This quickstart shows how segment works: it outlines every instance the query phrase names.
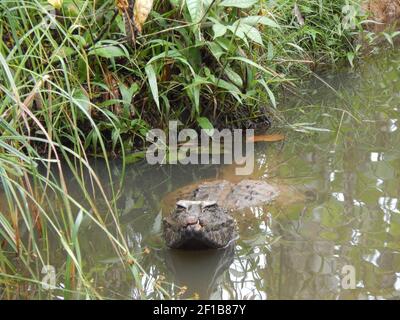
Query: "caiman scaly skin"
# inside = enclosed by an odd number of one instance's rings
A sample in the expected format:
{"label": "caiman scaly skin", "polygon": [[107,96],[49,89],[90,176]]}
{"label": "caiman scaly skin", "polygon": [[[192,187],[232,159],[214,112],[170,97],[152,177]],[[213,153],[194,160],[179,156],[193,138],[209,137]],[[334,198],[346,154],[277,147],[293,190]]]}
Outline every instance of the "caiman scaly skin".
{"label": "caiman scaly skin", "polygon": [[163,223],[163,232],[164,238],[168,247],[179,249],[197,249],[220,248],[225,247],[235,240],[237,236],[234,217],[230,213],[250,207],[267,204],[274,200],[279,194],[279,189],[272,185],[262,181],[252,180],[243,180],[238,183],[234,183],[223,180],[219,181],[205,182],[193,188],[186,187],[182,190],[178,190],[173,196],[177,197],[176,207],[168,217],[164,218]]}

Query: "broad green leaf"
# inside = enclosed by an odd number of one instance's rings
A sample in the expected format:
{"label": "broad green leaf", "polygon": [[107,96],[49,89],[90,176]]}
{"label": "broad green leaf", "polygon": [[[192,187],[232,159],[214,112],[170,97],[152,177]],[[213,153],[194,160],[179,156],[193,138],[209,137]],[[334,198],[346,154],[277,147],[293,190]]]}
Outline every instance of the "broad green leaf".
{"label": "broad green leaf", "polygon": [[179,7],[180,6],[182,1],[180,0],[169,0],[172,6],[177,7]]}
{"label": "broad green leaf", "polygon": [[226,27],[234,34],[234,35],[238,37],[244,41],[247,47],[249,46],[245,32],[244,28],[241,28],[241,26],[233,25],[229,26]]}
{"label": "broad green leaf", "polygon": [[203,10],[203,0],[186,0],[186,4],[193,23],[199,22],[199,21],[202,17],[204,13]]}
{"label": "broad green leaf", "polygon": [[228,77],[230,81],[231,80],[235,85],[239,87],[243,87],[243,82],[242,77],[233,70],[230,66],[226,66],[224,70],[225,73]]}
{"label": "broad green leaf", "polygon": [[227,27],[221,24],[217,23],[218,24],[214,24],[212,27],[214,34],[214,39],[218,37],[224,36],[227,31]]}
{"label": "broad green leaf", "polygon": [[210,82],[211,80],[213,84],[222,89],[226,90],[236,98],[241,105],[242,103],[242,101],[240,97],[241,93],[241,91],[233,84],[226,81],[222,79],[217,79],[214,75],[210,74],[209,76]]}
{"label": "broad green leaf", "polygon": [[65,46],[60,48],[59,47],[58,54],[59,56],[64,58],[67,57],[71,56],[72,55],[76,52],[76,50],[70,47]]}
{"label": "broad green leaf", "polygon": [[219,87],[226,90],[230,93],[237,99],[239,103],[243,103],[242,102],[239,95],[241,94],[240,90],[234,85],[224,80],[220,79],[219,80],[217,83],[218,87]]}
{"label": "broad green leaf", "polygon": [[79,89],[73,93],[73,97],[76,103],[82,111],[89,112],[90,110],[90,100],[83,90]]}
{"label": "broad green leaf", "polygon": [[229,27],[229,31],[230,30],[234,33],[241,38],[247,37],[249,39],[261,45],[263,45],[262,38],[260,32],[254,27],[248,24],[245,24],[240,21],[242,20],[237,20],[233,25]]}
{"label": "broad green leaf", "polygon": [[247,16],[249,17],[242,18],[240,19],[241,23],[247,24],[253,26],[260,24],[267,26],[269,26],[275,28],[280,28],[279,24],[278,24],[274,21],[271,19],[264,16]]}
{"label": "broad green leaf", "polygon": [[229,60],[236,60],[241,61],[260,70],[268,74],[273,75],[272,73],[260,65],[249,59],[242,57],[230,57]]}
{"label": "broad green leaf", "polygon": [[208,46],[211,52],[217,60],[219,60],[221,56],[225,53],[225,50],[219,45],[215,42],[208,42]]}
{"label": "broad green leaf", "polygon": [[259,1],[257,0],[223,0],[220,4],[220,6],[230,7],[245,8],[249,8],[251,7]]}
{"label": "broad green leaf", "polygon": [[391,46],[395,45],[393,43],[393,39],[391,35],[385,32],[383,32],[383,34],[384,36]]}
{"label": "broad green leaf", "polygon": [[270,99],[271,103],[272,104],[275,109],[276,107],[276,101],[275,97],[273,93],[268,86],[264,79],[257,80],[265,89]]}
{"label": "broad green leaf", "polygon": [[354,58],[355,56],[353,52],[348,52],[347,55],[346,55],[349,62],[352,68],[354,67],[353,60],[354,62]]}
{"label": "broad green leaf", "polygon": [[145,158],[145,151],[139,151],[141,152],[137,152],[130,154],[126,155],[125,158],[125,163],[127,164],[131,164],[135,163],[144,158]]}
{"label": "broad green leaf", "polygon": [[129,87],[122,83],[121,84],[120,82],[119,87],[121,93],[124,106],[127,112],[128,111],[131,104],[132,98],[135,93],[139,90],[139,85],[138,87],[137,83],[134,83]]}
{"label": "broad green leaf", "polygon": [[96,48],[89,52],[89,55],[95,55],[106,58],[125,57],[126,57],[124,50],[117,46],[106,46],[102,47]]}
{"label": "broad green leaf", "polygon": [[243,24],[245,25],[241,25],[241,28],[243,28],[245,34],[249,39],[258,44],[263,45],[263,43],[261,35],[259,31],[254,27],[247,25]]}
{"label": "broad green leaf", "polygon": [[172,58],[179,61],[188,66],[194,77],[196,75],[195,71],[187,60],[181,53],[176,50],[168,50],[170,51],[164,52],[162,53],[156,56],[155,56],[148,61],[148,64],[152,64],[154,62],[158,60],[163,60],[167,58]]}
{"label": "broad green leaf", "polygon": [[204,117],[198,117],[197,120],[198,123],[201,128],[205,131],[207,135],[212,136],[214,132],[214,127],[211,122],[210,122],[208,118]]}
{"label": "broad green leaf", "polygon": [[158,55],[152,57],[148,62],[148,64],[152,64],[154,62],[158,60],[162,60],[167,58],[171,58],[176,59],[180,57],[182,57],[182,55],[179,51],[175,50],[169,50],[167,51],[162,53]]}
{"label": "broad green leaf", "polygon": [[77,34],[73,34],[72,36],[71,34],[71,38],[78,42],[81,46],[86,46],[87,44],[87,43],[86,39],[82,36]]}
{"label": "broad green leaf", "polygon": [[298,51],[303,52],[304,52],[304,49],[302,48],[298,45],[294,43],[286,43],[289,45],[297,49]]}
{"label": "broad green leaf", "polygon": [[196,113],[199,114],[200,112],[200,94],[201,86],[205,84],[212,84],[208,79],[200,76],[196,75],[193,81],[189,85],[185,87],[185,89],[189,94],[190,97],[195,106]]}
{"label": "broad green leaf", "polygon": [[267,58],[268,60],[272,60],[274,56],[275,52],[274,54],[274,47],[272,43],[273,42],[268,42],[268,49]]}
{"label": "broad green leaf", "polygon": [[157,106],[159,111],[162,111],[160,110],[159,95],[157,81],[156,75],[153,67],[151,64],[147,64],[145,68],[146,75],[147,75],[151,91],[153,98]]}
{"label": "broad green leaf", "polygon": [[199,113],[200,111],[200,85],[195,85],[187,87],[187,91],[188,91],[190,96],[194,103],[196,112]]}
{"label": "broad green leaf", "polygon": [[221,48],[227,52],[232,52],[234,51],[236,46],[231,43],[233,42],[226,37],[221,37],[216,39],[215,38],[215,43],[217,43]]}

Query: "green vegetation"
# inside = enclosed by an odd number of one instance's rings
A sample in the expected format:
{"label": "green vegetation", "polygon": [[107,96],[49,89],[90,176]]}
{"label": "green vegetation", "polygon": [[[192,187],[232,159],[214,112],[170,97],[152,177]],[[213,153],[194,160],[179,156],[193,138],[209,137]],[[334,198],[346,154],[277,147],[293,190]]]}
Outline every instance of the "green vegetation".
{"label": "green vegetation", "polygon": [[[352,30],[343,30],[341,10],[346,1],[299,1],[298,7],[308,22],[301,27],[293,14],[293,1],[280,0],[273,4],[268,1],[231,1],[191,0],[185,5],[179,1],[156,1],[153,11],[134,49],[130,48],[124,40],[125,29],[121,14],[107,27],[114,15],[115,1],[98,1],[95,8],[91,1],[75,1],[65,0],[55,19],[52,13],[52,7],[44,1],[2,1],[0,34],[3,41],[0,50],[2,57],[1,79],[5,87],[2,91],[2,111],[15,107],[16,94],[23,99],[34,93],[34,98],[29,108],[51,136],[59,138],[63,145],[74,146],[81,144],[80,148],[99,154],[102,140],[116,152],[133,149],[141,141],[149,127],[163,127],[171,119],[179,119],[187,126],[208,126],[210,122],[217,126],[233,125],[239,127],[248,125],[250,120],[255,121],[276,105],[276,97],[282,84],[289,86],[298,77],[322,65],[331,64],[353,55],[358,48],[352,46]],[[31,132],[40,129],[30,119]],[[93,45],[94,40],[103,33],[105,28],[107,32]],[[35,84],[45,82],[34,92]]]}
{"label": "green vegetation", "polygon": [[[111,197],[107,195],[87,159],[92,155],[102,156],[119,155],[125,164],[127,154],[144,147],[144,135],[152,127],[163,128],[171,120],[179,119],[187,127],[250,127],[265,122],[265,117],[278,112],[281,92],[292,92],[296,83],[317,68],[348,60],[351,64],[359,49],[352,41],[358,30],[344,30],[342,8],[348,1],[309,0],[297,2],[299,11],[305,18],[304,26],[293,13],[293,1],[242,0],[238,1],[186,0],[156,1],[152,12],[133,49],[125,41],[125,29],[121,14],[114,17],[115,1],[111,0],[100,1],[64,0],[57,11],[47,1],[31,0],[2,0],[0,6],[0,194],[8,203],[0,203],[0,297],[11,298],[19,295],[19,284],[30,283],[35,288],[33,297],[55,297],[41,289],[42,268],[51,261],[50,248],[62,246],[66,261],[57,275],[66,286],[58,293],[66,298],[79,297],[101,298],[101,294],[92,286],[80,254],[79,229],[82,219],[88,219],[104,231],[104,238],[109,240],[134,277],[141,297],[145,297],[139,286],[151,278],[130,252],[119,227],[119,216],[115,205],[122,181],[113,182],[110,174]],[[79,203],[69,192],[64,180],[65,169],[73,173],[79,192],[84,195],[85,203]],[[99,212],[97,205],[100,199],[107,204],[107,212]],[[157,286],[159,297],[167,297],[161,286]],[[89,172],[89,181],[84,175]]]}

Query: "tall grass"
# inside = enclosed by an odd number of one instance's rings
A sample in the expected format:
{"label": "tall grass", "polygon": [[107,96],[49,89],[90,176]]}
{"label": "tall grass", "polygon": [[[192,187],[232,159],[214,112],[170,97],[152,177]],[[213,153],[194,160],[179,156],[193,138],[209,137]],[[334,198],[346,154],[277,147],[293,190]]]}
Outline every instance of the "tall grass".
{"label": "tall grass", "polygon": [[[44,0],[2,0],[0,6],[0,199],[7,201],[0,204],[0,297],[5,298],[102,298],[101,292],[91,284],[80,249],[79,231],[83,219],[88,219],[104,231],[104,235],[133,276],[138,289],[138,297],[147,298],[141,285],[152,278],[130,252],[121,229],[115,202],[123,181],[112,181],[108,158],[118,153],[125,163],[126,153],[144,146],[144,136],[151,127],[164,127],[170,120],[177,119],[194,128],[216,126],[247,127],[265,121],[266,114],[279,109],[279,96],[283,85],[290,89],[297,80],[318,66],[354,56],[357,51],[351,40],[353,31],[341,28],[341,10],[346,1],[296,1],[307,22],[303,27],[293,17],[293,1],[251,1],[243,8],[223,5],[223,1],[156,1],[152,13],[133,49],[124,40],[124,24],[119,14],[114,21],[114,0],[89,1],[85,0],[64,0],[62,8],[56,11]],[[64,249],[65,262],[57,267],[57,287],[54,291],[43,290],[43,267],[52,264],[51,250],[60,246]],[[107,193],[89,162],[90,155],[102,156],[106,161],[111,192]],[[84,204],[72,195],[65,180],[65,169],[72,171],[78,191],[84,196]],[[100,212],[97,204],[101,198],[106,204],[107,212]],[[167,298],[167,293],[156,284],[158,297]],[[90,177],[89,182],[84,178],[88,172]],[[20,289],[28,284],[29,290]]]}

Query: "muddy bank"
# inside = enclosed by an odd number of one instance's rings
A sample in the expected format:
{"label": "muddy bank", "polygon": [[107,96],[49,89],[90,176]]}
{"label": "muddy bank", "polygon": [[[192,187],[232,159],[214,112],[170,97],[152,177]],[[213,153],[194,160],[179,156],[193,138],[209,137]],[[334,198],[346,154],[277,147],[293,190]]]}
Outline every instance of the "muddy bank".
{"label": "muddy bank", "polygon": [[368,15],[370,20],[374,21],[367,24],[366,29],[375,32],[381,32],[387,29],[392,28],[398,29],[400,20],[400,0],[370,0],[366,1],[362,4],[362,8]]}

